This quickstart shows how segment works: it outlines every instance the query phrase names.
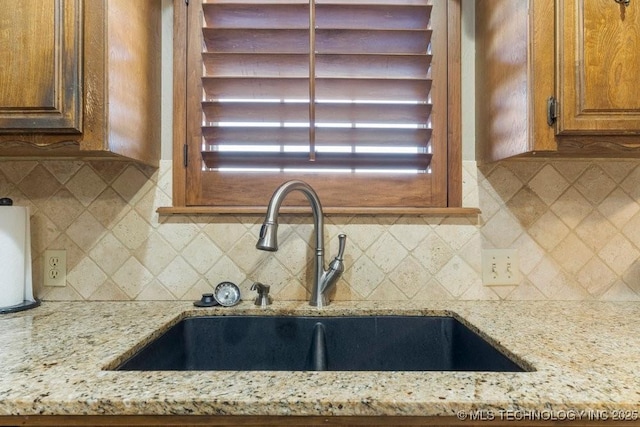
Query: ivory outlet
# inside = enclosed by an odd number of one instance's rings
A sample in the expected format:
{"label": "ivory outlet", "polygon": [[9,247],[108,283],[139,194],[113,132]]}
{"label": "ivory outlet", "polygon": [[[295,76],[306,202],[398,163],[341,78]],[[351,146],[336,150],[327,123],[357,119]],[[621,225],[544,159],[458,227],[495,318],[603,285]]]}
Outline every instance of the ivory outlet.
{"label": "ivory outlet", "polygon": [[517,285],[520,281],[520,275],[517,249],[491,249],[482,251],[482,266],[483,284],[488,286]]}
{"label": "ivory outlet", "polygon": [[66,286],[66,250],[46,250],[44,258],[44,285],[54,287],[62,287]]}

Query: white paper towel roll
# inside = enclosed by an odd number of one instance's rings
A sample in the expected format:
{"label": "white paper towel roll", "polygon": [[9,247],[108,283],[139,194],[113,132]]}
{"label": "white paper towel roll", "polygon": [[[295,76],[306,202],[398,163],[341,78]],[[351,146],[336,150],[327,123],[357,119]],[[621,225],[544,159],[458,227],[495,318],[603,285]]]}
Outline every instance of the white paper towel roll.
{"label": "white paper towel roll", "polygon": [[25,207],[13,206],[0,206],[0,262],[3,266],[4,271],[0,276],[0,309],[20,304],[26,301],[33,301],[31,261],[30,222],[29,209]]}

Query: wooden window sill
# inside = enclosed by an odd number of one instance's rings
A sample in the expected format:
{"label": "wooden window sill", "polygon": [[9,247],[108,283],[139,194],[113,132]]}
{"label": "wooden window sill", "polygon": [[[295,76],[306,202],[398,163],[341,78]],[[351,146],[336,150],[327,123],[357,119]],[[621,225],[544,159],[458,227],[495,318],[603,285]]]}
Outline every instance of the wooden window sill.
{"label": "wooden window sill", "polygon": [[[434,208],[392,207],[387,208],[379,207],[365,208],[361,207],[327,207],[322,209],[325,215],[413,215],[436,216],[476,216],[482,213],[479,208],[471,207]],[[253,215],[258,214],[263,216],[266,212],[266,207],[254,206],[221,207],[209,206],[195,206],[191,207],[159,207],[156,212],[161,215]],[[308,214],[311,212],[309,207],[304,206],[300,207],[286,207],[282,206],[281,212],[291,214]]]}

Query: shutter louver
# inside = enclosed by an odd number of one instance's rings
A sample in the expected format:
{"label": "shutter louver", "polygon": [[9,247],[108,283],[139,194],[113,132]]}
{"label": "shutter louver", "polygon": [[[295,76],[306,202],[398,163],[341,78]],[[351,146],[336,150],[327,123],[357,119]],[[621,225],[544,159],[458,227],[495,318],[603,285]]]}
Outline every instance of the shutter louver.
{"label": "shutter louver", "polygon": [[[202,155],[207,167],[215,170],[236,169],[276,171],[307,168],[349,172],[361,170],[427,171],[432,156],[431,139],[431,15],[432,7],[428,0],[316,0],[315,5],[305,1],[213,1],[203,3]],[[309,55],[310,44],[314,45],[314,55]]]}

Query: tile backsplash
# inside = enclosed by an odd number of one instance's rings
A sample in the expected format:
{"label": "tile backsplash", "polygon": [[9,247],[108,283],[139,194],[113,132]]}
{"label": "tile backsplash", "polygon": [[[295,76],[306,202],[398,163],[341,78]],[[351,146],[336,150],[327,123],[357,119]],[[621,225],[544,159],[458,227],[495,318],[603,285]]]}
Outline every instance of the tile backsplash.
{"label": "tile backsplash", "polygon": [[[337,248],[337,234],[344,231],[348,236],[344,274],[337,287],[334,299],[347,300],[468,299],[561,300],[640,300],[640,164],[636,161],[523,160],[502,162],[480,167],[470,160],[464,163],[464,206],[479,206],[483,213],[479,217],[387,216],[330,216],[326,219],[327,259],[331,259]],[[280,230],[280,251],[271,254],[254,249],[262,216],[158,216],[155,208],[171,204],[171,161],[163,161],[159,170],[124,162],[93,161],[0,161],[0,197],[12,197],[15,204],[31,206],[32,245],[35,294],[46,300],[194,300],[224,279],[238,283],[247,299],[253,280],[269,284],[276,299],[306,300],[306,287],[313,266],[311,216],[284,216]],[[522,279],[518,286],[487,287],[482,284],[481,250],[491,248],[517,248]],[[42,287],[42,261],[44,249],[66,249],[68,268],[67,287],[57,288]]]}

